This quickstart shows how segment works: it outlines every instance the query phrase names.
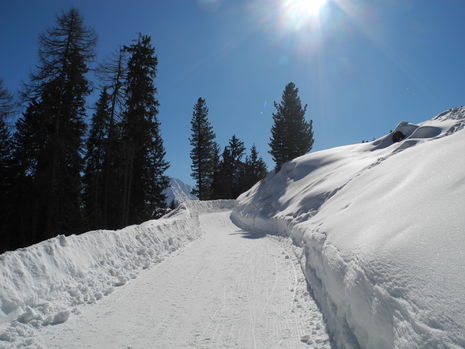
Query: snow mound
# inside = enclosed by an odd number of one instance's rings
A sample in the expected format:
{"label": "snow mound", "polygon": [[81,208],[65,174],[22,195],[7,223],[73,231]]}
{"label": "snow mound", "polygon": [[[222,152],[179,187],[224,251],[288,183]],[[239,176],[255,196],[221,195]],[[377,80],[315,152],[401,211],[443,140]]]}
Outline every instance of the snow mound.
{"label": "snow mound", "polygon": [[176,178],[170,177],[170,184],[168,188],[163,192],[166,196],[166,203],[169,207],[173,201],[177,205],[183,202],[191,200],[197,200],[198,198],[192,194],[192,187],[180,180]]}
{"label": "snow mound", "polygon": [[[238,204],[233,213],[233,219],[243,226],[267,233],[287,234],[303,249],[302,264],[311,289],[325,316],[335,345],[340,348],[465,348],[465,158],[462,153],[465,148],[465,107],[449,110],[419,125],[402,122],[391,133],[372,142],[335,148],[306,155],[285,164],[277,174],[272,173],[238,198]],[[397,143],[392,140],[392,135],[399,130],[405,137]]]}
{"label": "snow mound", "polygon": [[61,235],[26,248],[0,254],[0,348],[3,342],[14,342],[18,339],[31,336],[35,328],[62,323],[73,313],[79,312],[77,305],[94,303],[120,286],[135,278],[141,270],[161,261],[164,257],[200,236],[199,214],[208,211],[219,211],[232,208],[236,201],[225,200],[208,202],[192,201],[185,202],[161,219],[148,221],[138,225],[133,225],[117,231],[101,230],[88,232],[84,234],[67,236]]}

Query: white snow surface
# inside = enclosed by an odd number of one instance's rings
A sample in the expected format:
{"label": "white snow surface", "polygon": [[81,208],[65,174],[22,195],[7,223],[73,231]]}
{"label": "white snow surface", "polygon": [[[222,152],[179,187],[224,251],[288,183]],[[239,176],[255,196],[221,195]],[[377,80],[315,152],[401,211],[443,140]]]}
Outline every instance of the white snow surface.
{"label": "white snow surface", "polygon": [[77,349],[84,348],[216,348],[308,348],[331,349],[322,316],[308,294],[305,279],[295,258],[289,243],[264,236],[256,236],[240,229],[229,220],[230,211],[200,214],[200,225],[203,235],[162,262],[142,272],[138,277],[94,305],[80,307],[80,313],[72,316],[63,324],[43,327],[34,338],[34,342],[38,347],[50,349],[57,348]]}
{"label": "white snow surface", "polygon": [[[233,214],[234,221],[243,227],[269,233],[289,235],[296,244],[303,247],[302,265],[313,294],[324,314],[335,346],[341,348],[465,348],[465,155],[465,107],[451,109],[418,125],[401,122],[392,133],[372,142],[340,147],[308,154],[285,164],[277,174],[271,173],[262,181],[240,196]],[[391,142],[394,131],[401,131],[407,138],[397,143]]]}
{"label": "white snow surface", "polygon": [[[133,348],[300,348],[331,349],[322,314],[307,292],[307,284],[296,257],[302,250],[292,245],[288,238],[276,238],[244,231],[231,222],[230,215],[234,201],[196,202],[186,203],[159,222],[153,221],[114,232],[108,232],[104,239],[87,243],[88,239],[102,232],[91,232],[74,238],[63,245],[53,245],[53,255],[43,248],[52,244],[55,238],[22,251],[41,267],[26,278],[11,275],[20,268],[8,264],[12,273],[2,280],[22,282],[28,285],[11,285],[8,292],[1,291],[3,296],[16,292],[19,299],[15,300],[18,309],[15,320],[5,326],[0,343],[1,349],[23,347],[40,349],[65,348]],[[189,239],[197,236],[201,233],[200,237],[175,251],[161,263],[153,264],[144,270],[144,263],[133,266],[126,257],[128,252],[141,248],[137,236],[141,236],[142,245],[160,258]],[[27,303],[25,286],[35,289],[37,301]],[[101,299],[94,294],[103,288],[113,291]],[[88,278],[65,266],[71,264],[70,259]],[[121,278],[132,278],[139,275],[122,286]],[[154,261],[150,253],[145,253],[143,258]],[[134,253],[129,252],[129,259],[139,259]],[[45,285],[57,285],[52,291]],[[94,246],[94,242],[99,244],[98,253]],[[6,254],[9,258],[19,251]],[[89,256],[84,250],[91,248]],[[128,235],[120,242],[121,235]],[[93,262],[105,259],[105,263]],[[41,256],[35,253],[39,248]],[[134,274],[126,276],[132,270]]]}
{"label": "white snow surface", "polygon": [[192,187],[179,179],[171,177],[169,178],[170,182],[169,187],[163,192],[166,196],[166,203],[168,206],[174,201],[176,205],[186,201],[193,200],[197,200],[198,198],[192,194]]}
{"label": "white snow surface", "polygon": [[234,201],[224,200],[211,202],[190,201],[185,203],[161,219],[148,221],[139,225],[133,225],[117,231],[101,230],[88,232],[84,234],[67,236],[61,235],[26,248],[0,254],[0,348],[7,343],[18,346],[24,338],[34,336],[34,329],[66,322],[70,315],[78,312],[77,305],[91,304],[110,294],[118,287],[135,278],[141,271],[162,260],[168,255],[201,235],[199,213],[231,209]]}

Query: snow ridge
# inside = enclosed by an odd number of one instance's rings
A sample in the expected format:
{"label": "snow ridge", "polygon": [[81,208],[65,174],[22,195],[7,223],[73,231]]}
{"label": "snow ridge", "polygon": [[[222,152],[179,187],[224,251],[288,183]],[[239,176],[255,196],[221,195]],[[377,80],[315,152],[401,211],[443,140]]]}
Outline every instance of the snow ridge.
{"label": "snow ridge", "polygon": [[137,276],[141,270],[161,261],[168,255],[201,235],[199,219],[199,213],[207,211],[211,212],[231,209],[236,201],[225,200],[212,202],[187,201],[161,219],[148,221],[138,225],[133,225],[117,231],[101,230],[88,232],[84,234],[67,236],[61,235],[26,248],[0,254],[0,349],[9,343],[16,346],[28,343],[36,328],[65,322],[71,314],[79,312],[78,305],[94,303]]}
{"label": "snow ridge", "polygon": [[[465,224],[465,208],[463,204],[465,193],[465,135],[463,130],[465,123],[465,107],[451,109],[419,125],[401,122],[392,133],[372,142],[336,148],[305,155],[288,163],[276,174],[271,173],[261,182],[238,198],[238,204],[233,213],[234,222],[248,229],[290,236],[296,244],[303,247],[301,264],[314,296],[325,316],[335,346],[341,348],[465,348],[465,261],[463,253],[463,228]],[[392,135],[399,130],[406,137],[399,142],[393,142]]]}

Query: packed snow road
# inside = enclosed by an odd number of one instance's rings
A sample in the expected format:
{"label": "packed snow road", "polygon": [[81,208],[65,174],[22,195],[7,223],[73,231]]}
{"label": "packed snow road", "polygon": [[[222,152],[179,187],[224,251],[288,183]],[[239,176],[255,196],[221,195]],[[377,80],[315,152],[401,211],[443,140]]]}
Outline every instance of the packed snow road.
{"label": "packed snow road", "polygon": [[204,235],[164,261],[141,273],[138,277],[95,304],[80,307],[80,314],[71,316],[67,322],[59,325],[45,327],[38,333],[37,342],[48,348],[330,348],[322,316],[308,294],[305,280],[297,260],[288,241],[247,232],[234,225],[229,218],[230,211],[202,214],[200,220]]}

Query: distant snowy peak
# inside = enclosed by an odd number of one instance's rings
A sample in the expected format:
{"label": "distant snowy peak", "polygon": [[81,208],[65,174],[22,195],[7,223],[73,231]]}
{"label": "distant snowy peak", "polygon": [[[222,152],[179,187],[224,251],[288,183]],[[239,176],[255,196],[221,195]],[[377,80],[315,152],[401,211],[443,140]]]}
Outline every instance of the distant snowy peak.
{"label": "distant snowy peak", "polygon": [[164,192],[166,196],[166,202],[169,206],[173,201],[177,204],[181,203],[188,200],[197,200],[197,197],[191,193],[193,188],[191,186],[176,178],[170,178],[170,185],[168,189]]}

